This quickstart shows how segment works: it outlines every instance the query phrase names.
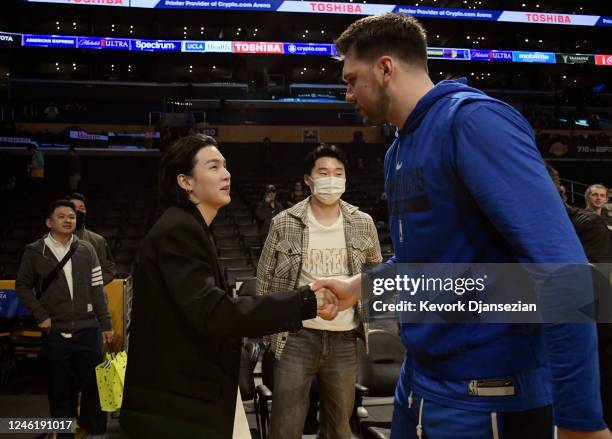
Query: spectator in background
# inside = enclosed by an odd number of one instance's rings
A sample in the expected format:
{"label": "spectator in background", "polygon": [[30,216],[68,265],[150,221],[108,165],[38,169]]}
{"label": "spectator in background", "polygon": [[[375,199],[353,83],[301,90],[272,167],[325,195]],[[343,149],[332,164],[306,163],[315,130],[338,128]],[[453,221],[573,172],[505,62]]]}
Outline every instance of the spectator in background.
{"label": "spectator in background", "polygon": [[[589,262],[595,264],[594,268],[601,274],[600,281],[603,280],[603,285],[608,284],[607,288],[598,288],[599,295],[600,317],[598,327],[599,364],[600,368],[600,386],[605,420],[608,425],[612,425],[612,325],[604,322],[610,320],[601,318],[607,312],[601,308],[607,307],[609,314],[609,309],[612,298],[609,291],[610,265],[612,261],[612,237],[603,218],[591,211],[574,207],[567,205],[565,191],[561,184],[558,171],[548,164],[545,165],[566,206],[567,212],[579,238]],[[597,279],[594,284],[598,286]]]}
{"label": "spectator in background", "polygon": [[294,185],[292,192],[291,192],[288,204],[288,207],[291,207],[307,198],[307,195],[304,190],[302,182],[297,181]]}
{"label": "spectator in background", "polygon": [[[602,208],[605,212],[605,216],[608,217],[612,217],[612,202],[609,202],[605,204]],[[612,188],[608,188],[608,201],[612,200]],[[608,224],[608,228],[612,230],[612,226]]]}
{"label": "spectator in background", "polygon": [[595,184],[588,187],[585,193],[585,197],[586,209],[591,211],[603,218],[609,228],[612,228],[612,211],[608,209],[604,209],[604,206],[609,202],[608,194],[608,190],[603,184]]}
{"label": "spectator in background", "polygon": [[[310,152],[305,161],[304,178],[313,195],[278,215],[273,221],[259,261],[257,273],[257,294],[274,296],[274,291],[306,285],[321,277],[345,278],[361,273],[365,266],[379,264],[382,259],[376,228],[371,217],[357,208],[341,200],[346,184],[347,157],[338,147],[322,145]],[[274,367],[274,393],[269,435],[270,439],[297,439],[302,437],[309,404],[309,390],[315,376],[318,382],[318,391],[321,401],[320,438],[348,439],[352,438],[349,420],[353,410],[357,369],[357,338],[363,339],[367,345],[368,325],[362,305],[359,301],[355,306],[346,310],[330,321],[317,318],[303,322],[304,329],[297,332],[273,334],[271,344],[276,360]]]}
{"label": "spectator in background", "polygon": [[38,189],[38,186],[41,186],[44,180],[45,172],[45,161],[43,152],[35,144],[31,144],[28,146],[28,150],[31,154],[31,157],[27,167],[29,178],[30,185],[32,189]]}
{"label": "spectator in background", "polygon": [[52,102],[50,102],[48,106],[43,111],[46,118],[52,121],[56,120],[59,114],[59,110],[56,105]]}
{"label": "spectator in background", "polygon": [[90,243],[94,248],[98,257],[102,271],[103,283],[105,285],[109,284],[115,277],[115,265],[110,248],[106,239],[102,236],[86,228],[86,199],[84,195],[80,193],[74,192],[65,198],[75,205],[76,212],[76,229],[75,233],[80,239]]}
{"label": "spectator in background", "polygon": [[282,211],[284,207],[280,201],[277,201],[277,191],[275,185],[270,184],[265,187],[264,198],[262,201],[257,204],[255,211],[255,216],[259,226],[259,231],[262,238],[262,242],[265,242],[270,226],[272,218]]}
{"label": "spectator in background", "polygon": [[[46,223],[50,231],[48,235],[26,246],[17,277],[15,289],[21,303],[31,311],[43,333],[43,350],[47,363],[50,413],[53,418],[71,418],[72,411],[71,406],[72,397],[71,376],[76,374],[82,393],[78,424],[92,434],[103,434],[106,430],[106,414],[101,411],[95,372],[95,368],[102,360],[102,341],[111,344],[113,336],[111,319],[102,287],[102,273],[94,248],[88,243],[75,236],[76,216],[74,205],[67,200],[57,200],[50,207]],[[73,437],[72,434],[60,434],[59,437]]]}
{"label": "spectator in background", "polygon": [[68,151],[69,161],[69,188],[71,192],[77,191],[80,184],[81,178],[81,162],[79,157],[74,146],[71,146]]}

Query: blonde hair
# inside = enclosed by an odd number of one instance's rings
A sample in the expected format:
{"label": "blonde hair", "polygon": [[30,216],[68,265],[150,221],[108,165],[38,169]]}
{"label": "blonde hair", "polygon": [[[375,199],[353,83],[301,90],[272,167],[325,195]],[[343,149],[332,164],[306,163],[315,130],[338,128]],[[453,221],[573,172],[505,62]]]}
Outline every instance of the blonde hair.
{"label": "blonde hair", "polygon": [[602,184],[594,184],[590,186],[586,189],[585,196],[585,201],[586,207],[589,207],[589,198],[592,193],[593,189],[603,189],[605,192],[605,196],[608,197],[608,188]]}

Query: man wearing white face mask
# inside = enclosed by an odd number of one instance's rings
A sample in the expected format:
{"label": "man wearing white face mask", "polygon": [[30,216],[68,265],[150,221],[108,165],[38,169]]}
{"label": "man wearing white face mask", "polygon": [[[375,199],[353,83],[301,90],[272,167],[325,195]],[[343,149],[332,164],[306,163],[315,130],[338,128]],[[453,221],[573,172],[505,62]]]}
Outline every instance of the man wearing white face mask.
{"label": "man wearing white face mask", "polygon": [[[380,263],[382,259],[376,229],[371,216],[340,199],[346,188],[346,155],[335,146],[321,145],[311,152],[305,160],[304,181],[313,195],[277,215],[273,220],[259,262],[257,276],[257,294],[267,294],[287,288],[301,286],[323,277],[336,277],[345,278],[359,273],[368,265]],[[315,376],[318,380],[321,405],[319,437],[325,439],[347,439],[351,437],[349,421],[353,408],[357,363],[356,346],[357,338],[365,339],[367,349],[367,328],[361,303],[340,313],[335,319],[327,322],[317,318],[303,322],[303,329],[290,333],[285,332],[271,336],[271,345],[275,355],[273,399],[269,439],[301,439],[308,406],[309,390]]]}

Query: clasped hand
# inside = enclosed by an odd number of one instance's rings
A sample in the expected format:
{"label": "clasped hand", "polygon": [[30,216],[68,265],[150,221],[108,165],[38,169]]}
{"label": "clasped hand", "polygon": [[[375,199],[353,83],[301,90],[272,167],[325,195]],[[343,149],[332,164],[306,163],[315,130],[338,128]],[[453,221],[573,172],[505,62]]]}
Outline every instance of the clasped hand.
{"label": "clasped hand", "polygon": [[317,299],[317,316],[327,320],[332,320],[337,316],[338,312],[345,310],[355,305],[360,296],[360,285],[358,276],[347,280],[343,279],[327,278],[319,279],[310,284],[311,291],[315,291],[315,295]]}

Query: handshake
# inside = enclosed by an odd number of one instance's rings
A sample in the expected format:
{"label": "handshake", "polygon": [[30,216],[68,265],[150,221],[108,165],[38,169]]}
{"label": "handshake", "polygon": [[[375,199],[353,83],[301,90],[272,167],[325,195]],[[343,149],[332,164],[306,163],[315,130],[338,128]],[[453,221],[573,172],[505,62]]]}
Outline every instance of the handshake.
{"label": "handshake", "polygon": [[348,309],[355,305],[360,298],[361,294],[361,276],[357,275],[349,279],[324,278],[316,280],[309,285],[311,290],[314,291],[317,301],[317,316],[327,320],[332,320],[337,316],[338,312]]}

